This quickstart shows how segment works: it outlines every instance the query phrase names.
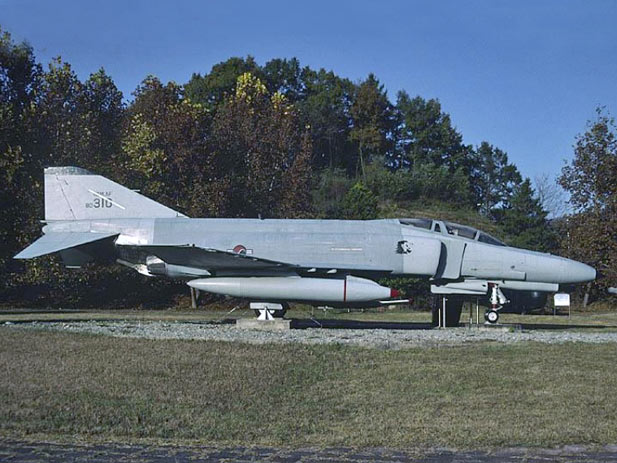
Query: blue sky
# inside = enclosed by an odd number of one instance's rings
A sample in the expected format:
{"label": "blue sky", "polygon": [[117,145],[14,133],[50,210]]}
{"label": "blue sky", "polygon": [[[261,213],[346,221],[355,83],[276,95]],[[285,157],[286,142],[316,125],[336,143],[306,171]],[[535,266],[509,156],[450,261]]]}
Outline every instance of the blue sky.
{"label": "blue sky", "polygon": [[392,101],[400,89],[428,98],[438,98],[467,143],[476,145],[485,140],[507,151],[524,175],[558,174],[565,159],[571,159],[575,134],[582,132],[598,105],[604,105],[614,116],[617,112],[617,1],[602,0],[506,1],[308,1],[150,1],[0,0],[0,25],[18,40],[28,40],[43,64],[58,54],[71,63],[81,79],[103,66],[127,97],[148,73],[184,84],[194,72],[207,73],[212,65],[233,56],[253,55],[260,64],[274,57],[298,57],[303,65],[326,68],[357,82],[373,71],[384,84]]}

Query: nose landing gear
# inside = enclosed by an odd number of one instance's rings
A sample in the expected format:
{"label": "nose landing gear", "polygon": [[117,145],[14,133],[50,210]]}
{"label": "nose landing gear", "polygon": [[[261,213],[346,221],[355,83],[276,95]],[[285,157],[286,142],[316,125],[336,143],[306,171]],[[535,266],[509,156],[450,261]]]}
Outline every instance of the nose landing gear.
{"label": "nose landing gear", "polygon": [[503,306],[505,304],[509,302],[505,296],[496,283],[488,283],[490,294],[490,300],[491,308],[486,311],[484,317],[487,323],[492,324],[497,324],[499,319],[499,311]]}

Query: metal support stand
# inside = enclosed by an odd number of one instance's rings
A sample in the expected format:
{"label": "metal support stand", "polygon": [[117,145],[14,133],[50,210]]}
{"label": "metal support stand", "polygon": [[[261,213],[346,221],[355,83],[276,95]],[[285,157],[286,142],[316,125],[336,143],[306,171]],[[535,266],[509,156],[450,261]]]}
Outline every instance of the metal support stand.
{"label": "metal support stand", "polygon": [[257,320],[262,321],[269,321],[274,320],[273,311],[266,308],[262,309],[258,309],[259,313]]}
{"label": "metal support stand", "polygon": [[257,315],[257,321],[271,321],[277,318],[282,318],[286,311],[286,307],[279,303],[257,302],[251,302],[249,305],[250,309],[254,310]]}
{"label": "metal support stand", "polygon": [[197,308],[197,303],[199,296],[199,290],[196,289],[192,287],[190,287],[191,303],[192,310]]}
{"label": "metal support stand", "polygon": [[476,298],[476,325],[479,325],[479,298]]}
{"label": "metal support stand", "polygon": [[443,322],[441,327],[444,328],[447,326],[447,319],[446,312],[447,298],[445,297],[443,297],[442,302],[442,310],[443,314],[442,319]]}
{"label": "metal support stand", "polygon": [[473,307],[471,302],[467,302],[465,303],[469,305],[469,324],[470,328],[473,323]]}

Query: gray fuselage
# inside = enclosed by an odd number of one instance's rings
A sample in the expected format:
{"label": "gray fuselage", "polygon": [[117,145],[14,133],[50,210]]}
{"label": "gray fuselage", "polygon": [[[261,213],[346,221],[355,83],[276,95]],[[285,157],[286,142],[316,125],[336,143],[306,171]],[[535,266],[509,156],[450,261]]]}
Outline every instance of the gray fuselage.
{"label": "gray fuselage", "polygon": [[434,221],[431,230],[408,225],[397,219],[358,221],[347,220],[229,219],[156,218],[152,219],[111,219],[49,222],[44,228],[44,232],[74,232],[119,233],[114,245],[118,256],[135,264],[143,264],[144,257],[124,253],[123,248],[148,245],[193,246],[230,252],[241,252],[248,256],[292,264],[302,271],[326,271],[352,275],[412,275],[428,277],[438,282],[478,279],[559,284],[579,283],[595,278],[595,270],[584,264],[553,255],[478,241],[478,234],[475,239],[462,237],[448,232],[447,222]]}

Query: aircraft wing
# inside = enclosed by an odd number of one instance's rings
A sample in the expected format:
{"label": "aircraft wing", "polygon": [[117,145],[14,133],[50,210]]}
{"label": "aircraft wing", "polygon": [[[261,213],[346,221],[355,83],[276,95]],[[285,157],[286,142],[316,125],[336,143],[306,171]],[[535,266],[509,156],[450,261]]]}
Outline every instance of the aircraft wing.
{"label": "aircraft wing", "polygon": [[253,269],[276,268],[293,268],[297,266],[291,264],[230,252],[209,248],[204,248],[188,245],[138,245],[124,246],[121,247],[128,247],[134,250],[146,252],[156,256],[167,263],[171,264],[210,270],[223,269]]}
{"label": "aircraft wing", "polygon": [[81,232],[51,232],[44,235],[14,257],[16,259],[28,259],[50,254],[82,245],[113,237],[118,235],[118,233],[103,233]]}
{"label": "aircraft wing", "polygon": [[317,273],[334,273],[338,271],[346,272],[351,271],[363,273],[379,273],[388,274],[392,271],[364,265],[360,267],[347,267],[328,263],[308,262],[292,263],[279,261],[211,248],[205,248],[189,245],[121,245],[121,247],[148,254],[154,255],[169,264],[198,268],[208,270],[243,270],[266,269],[288,269],[296,272]]}

